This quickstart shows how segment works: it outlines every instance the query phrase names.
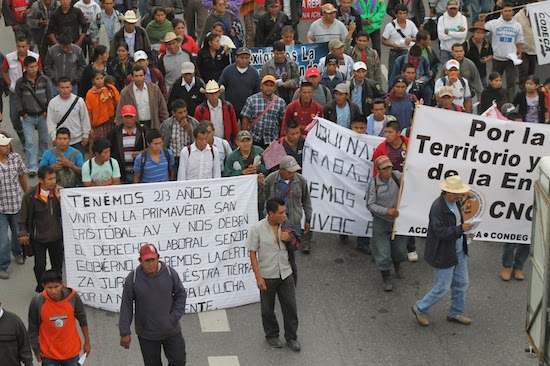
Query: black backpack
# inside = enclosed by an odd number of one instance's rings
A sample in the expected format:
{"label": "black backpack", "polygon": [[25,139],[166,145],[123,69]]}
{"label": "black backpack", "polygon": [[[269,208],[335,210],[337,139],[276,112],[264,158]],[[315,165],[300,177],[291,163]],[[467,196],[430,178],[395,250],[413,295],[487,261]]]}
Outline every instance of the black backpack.
{"label": "black backpack", "polygon": [[431,40],[433,41],[438,39],[437,24],[436,20],[432,19],[428,19],[423,26],[425,30],[429,32]]}

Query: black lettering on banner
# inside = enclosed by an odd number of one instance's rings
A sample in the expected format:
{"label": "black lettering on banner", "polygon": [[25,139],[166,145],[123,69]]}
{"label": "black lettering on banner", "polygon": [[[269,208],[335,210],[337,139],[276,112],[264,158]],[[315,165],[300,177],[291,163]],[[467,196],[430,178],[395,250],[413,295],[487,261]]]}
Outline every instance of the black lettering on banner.
{"label": "black lettering on banner", "polygon": [[157,248],[159,252],[179,250],[192,249],[204,248],[208,247],[208,243],[204,241],[202,235],[197,237],[186,237],[174,238],[162,240],[157,241]]}
{"label": "black lettering on banner", "polygon": [[131,259],[119,261],[113,259],[111,260],[96,261],[82,260],[78,259],[75,261],[76,267],[77,272],[89,272],[93,273],[106,272],[130,272],[134,267],[134,263]]}
{"label": "black lettering on banner", "polygon": [[178,190],[176,197],[176,200],[199,199],[205,199],[210,198],[212,194],[209,186],[204,187],[186,187]]}
{"label": "black lettering on banner", "polygon": [[[433,167],[428,170],[427,175],[429,179],[436,180],[442,180],[443,168],[444,166],[441,162],[437,167]],[[445,179],[450,176],[458,175],[458,172],[454,170],[449,170],[444,173],[444,177]]]}
{"label": "black lettering on banner", "polygon": [[243,281],[238,280],[236,281],[231,281],[215,282],[212,284],[206,285],[190,286],[186,287],[187,293],[188,298],[203,297],[201,296],[215,295],[243,291],[246,289]]}
{"label": "black lettering on banner", "polygon": [[216,202],[214,205],[214,213],[215,213],[227,212],[236,211],[237,201],[228,201],[230,202],[224,201],[226,202]]}
{"label": "black lettering on banner", "polygon": [[236,228],[244,225],[249,223],[249,214],[243,214],[245,215],[240,215],[224,217],[219,218],[218,223],[218,229],[232,228]]}
{"label": "black lettering on banner", "polygon": [[524,135],[522,141],[523,145],[529,143],[530,145],[537,146],[544,146],[545,136],[543,133],[534,133],[532,136],[530,135],[531,129],[530,127],[526,127]]}
{"label": "black lettering on banner", "polygon": [[473,184],[477,186],[489,186],[492,177],[486,174],[479,174],[476,178],[477,169],[472,169],[470,176],[468,180],[468,184]]}
{"label": "black lettering on banner", "polygon": [[517,204],[513,202],[507,203],[503,201],[495,201],[490,205],[489,212],[490,216],[496,219],[503,217],[503,216],[507,219],[512,219],[521,220],[524,218],[529,221],[532,221],[532,217],[533,205],[528,205],[524,203]]}
{"label": "black lettering on banner", "polygon": [[356,221],[349,218],[344,218],[336,216],[328,215],[324,215],[314,212],[313,215],[311,225],[311,229],[321,231],[330,231],[336,233],[347,234],[351,235],[353,234],[348,228]]}
{"label": "black lettering on banner", "polygon": [[121,206],[125,205],[127,206],[131,205],[144,203],[143,193],[138,191],[139,192],[127,193],[116,196],[114,195],[107,195],[96,197],[84,196],[80,194],[67,194],[67,197],[72,203],[75,208],[99,207],[112,206]]}
{"label": "black lettering on banner", "polygon": [[234,185],[225,186],[227,185],[224,185],[220,186],[220,196],[224,197],[225,196],[236,196],[235,187]]}
{"label": "black lettering on banner", "polygon": [[143,234],[143,236],[147,236],[147,235],[151,236],[155,236],[160,234],[160,230],[161,226],[160,224],[154,225],[156,224],[153,224],[149,225],[144,225]]}
{"label": "black lettering on banner", "polygon": [[188,313],[195,312],[195,313],[213,310],[213,300],[209,300],[204,302],[193,303],[187,302],[185,308],[185,312]]}
{"label": "black lettering on banner", "polygon": [[140,243],[122,243],[118,244],[93,244],[92,247],[94,257],[103,257],[119,255],[132,255],[139,252],[141,245]]}
{"label": "black lettering on banner", "polygon": [[138,236],[133,233],[131,227],[108,227],[106,228],[72,228],[73,235],[73,239],[80,240],[110,240],[128,238],[134,238]]}
{"label": "black lettering on banner", "polygon": [[100,288],[103,289],[110,289],[123,288],[125,277],[118,276],[114,278],[106,277],[101,277],[99,278],[100,282]]}
{"label": "black lettering on banner", "polygon": [[159,219],[176,217],[189,216],[202,215],[206,212],[203,204],[185,204],[180,206],[160,207],[147,207],[142,209],[142,216],[143,220]]}
{"label": "black lettering on banner", "polygon": [[523,189],[527,191],[531,190],[532,183],[532,179],[526,178],[522,178],[516,179],[519,174],[506,172],[504,175],[501,186],[501,188],[512,189],[522,190]]}
{"label": "black lettering on banner", "polygon": [[179,255],[163,256],[161,260],[169,266],[177,268],[179,266],[185,266],[198,265],[202,263],[202,259],[198,253],[194,253],[192,254],[185,254]]}
{"label": "black lettering on banner", "polygon": [[216,246],[225,245],[230,245],[234,243],[235,242],[244,242],[248,237],[248,230],[246,229],[240,229],[242,230],[233,231],[228,233],[220,234],[215,235],[215,244]]}
{"label": "black lettering on banner", "polygon": [[77,292],[81,299],[85,302],[92,302],[96,303],[98,302],[102,304],[120,304],[122,301],[122,295],[112,295],[108,293],[104,293],[102,292],[98,293],[92,292],[85,292],[77,291]]}
{"label": "black lettering on banner", "polygon": [[171,197],[170,196],[170,191],[166,190],[155,190],[153,193],[154,197],[153,202],[157,202],[170,201]]}
{"label": "black lettering on banner", "polygon": [[210,219],[200,219],[198,220],[190,220],[188,223],[188,230],[191,232],[196,232],[212,230],[213,226]]}
{"label": "black lettering on banner", "polygon": [[321,183],[310,181],[309,183],[310,197],[313,199],[318,199],[343,205],[353,208],[355,207],[355,194],[342,188],[328,185]]}

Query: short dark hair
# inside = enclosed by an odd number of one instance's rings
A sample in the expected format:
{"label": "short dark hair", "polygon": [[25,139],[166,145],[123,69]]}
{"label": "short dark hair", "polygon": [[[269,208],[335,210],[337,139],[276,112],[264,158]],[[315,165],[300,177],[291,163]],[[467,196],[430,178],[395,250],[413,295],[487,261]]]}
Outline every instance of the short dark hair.
{"label": "short dark hair", "polygon": [[454,43],[451,48],[451,50],[453,50],[457,47],[459,47],[463,48],[464,51],[464,45],[460,43]]}
{"label": "short dark hair", "polygon": [[65,127],[60,127],[56,132],[56,137],[61,134],[66,135],[70,138],[71,134],[69,129]]}
{"label": "short dark hair", "polygon": [[409,51],[409,55],[412,56],[417,57],[421,57],[422,53],[422,51],[421,47],[417,45],[413,45],[410,49]]}
{"label": "short dark hair", "polygon": [[134,65],[132,69],[132,76],[135,72],[142,71],[143,71],[145,75],[146,72],[145,67],[137,65]]}
{"label": "short dark hair", "polygon": [[209,120],[201,120],[199,125],[204,125],[208,130],[208,127],[211,127],[213,131],[215,131],[215,127],[213,123]]}
{"label": "short dark hair", "polygon": [[371,109],[374,105],[379,104],[383,104],[385,108],[386,106],[386,104],[384,100],[380,98],[376,98],[372,100],[371,105]]}
{"label": "short dark hair", "polygon": [[100,138],[96,140],[95,139],[92,145],[92,152],[95,154],[100,154],[106,149],[111,147],[111,143],[106,139],[104,138]]}
{"label": "short dark hair", "polygon": [[283,27],[281,31],[281,34],[287,33],[291,33],[294,34],[295,32],[295,30],[291,27],[293,26],[287,25]]}
{"label": "short dark hair", "polygon": [[367,39],[370,39],[370,34],[365,31],[359,31],[355,37],[355,39],[358,39],[360,37],[367,37]]}
{"label": "short dark hair", "polygon": [[400,3],[396,5],[394,10],[396,15],[399,11],[404,11],[408,13],[408,10],[407,5],[403,4],[404,3]]}
{"label": "short dark hair", "polygon": [[391,128],[398,132],[402,129],[401,128],[399,122],[395,120],[389,120],[385,127],[387,128]]}
{"label": "short dark hair", "polygon": [[416,72],[416,68],[413,64],[409,63],[405,63],[405,65],[404,63],[401,70],[404,72],[406,69],[411,68],[415,69]]}
{"label": "short dark hair", "polygon": [[56,85],[59,86],[61,83],[68,82],[72,84],[71,80],[67,77],[65,76],[63,76],[59,78]]}
{"label": "short dark hair", "polygon": [[24,64],[25,68],[31,64],[33,63],[37,63],[37,59],[32,56],[26,56],[24,60]]}
{"label": "short dark hair", "polygon": [[505,0],[502,5],[502,9],[504,9],[506,7],[514,7],[514,3],[513,2],[509,0]]}
{"label": "short dark hair", "polygon": [[507,118],[512,121],[514,121],[518,119],[523,120],[523,119],[522,115],[516,112],[513,112],[508,114],[507,113],[506,118]]}
{"label": "short dark hair", "polygon": [[21,36],[16,39],[16,43],[21,42],[27,42],[25,43],[29,44],[29,42],[28,38],[24,36]]}
{"label": "short dark hair", "polygon": [[97,45],[94,49],[93,53],[90,59],[90,62],[94,62],[96,59],[97,61],[97,57],[106,53],[108,49],[105,45]]}
{"label": "short dark hair", "polygon": [[174,99],[170,104],[170,109],[172,112],[176,112],[178,109],[183,108],[187,108],[187,104],[184,100],[180,99]]}
{"label": "short dark hair", "polygon": [[284,43],[280,41],[275,41],[273,45],[273,51],[284,51],[286,50],[285,46],[286,47]]}
{"label": "short dark hair", "polygon": [[218,22],[213,23],[210,30],[212,30],[217,27],[222,27],[222,30],[223,28],[225,32],[225,28],[224,24],[218,21]]}
{"label": "short dark hair", "polygon": [[287,131],[291,129],[299,128],[300,127],[297,121],[293,120],[288,120],[285,126],[285,131]]}
{"label": "short dark hair", "polygon": [[280,207],[285,205],[285,201],[282,199],[278,197],[273,197],[269,199],[268,199],[266,203],[266,210],[269,215],[270,212],[275,213],[276,213]]}
{"label": "short dark hair", "polygon": [[45,179],[45,178],[47,175],[56,174],[55,170],[50,166],[42,166],[38,168],[37,175],[39,179]]}
{"label": "short dark hair", "polygon": [[183,19],[175,18],[171,21],[172,27],[175,29],[179,24],[183,24],[185,28],[186,26],[186,24],[184,20]]}
{"label": "short dark hair", "polygon": [[45,271],[42,277],[42,284],[45,285],[49,283],[58,283],[62,285],[63,281],[61,273],[53,269],[52,269]]}
{"label": "short dark hair", "polygon": [[352,125],[356,123],[367,124],[367,123],[366,119],[360,118],[354,118],[353,120],[352,118],[351,125]]}
{"label": "short dark hair", "polygon": [[313,88],[313,84],[309,82],[305,81],[301,83],[300,88],[300,89],[305,87],[309,87]]}
{"label": "short dark hair", "polygon": [[199,134],[208,134],[207,126],[203,125],[205,124],[200,123],[193,131],[193,137],[196,138],[197,138]]}
{"label": "short dark hair", "polygon": [[68,34],[67,34],[64,33],[59,36],[58,41],[60,45],[65,45],[63,46],[70,45],[72,42],[72,40]]}
{"label": "short dark hair", "polygon": [[155,129],[148,130],[145,136],[146,140],[146,143],[151,143],[154,139],[161,138],[162,138],[162,136],[159,130]]}
{"label": "short dark hair", "polygon": [[154,6],[152,10],[152,14],[153,16],[157,14],[156,13],[160,11],[166,14],[166,12],[165,8],[164,8],[160,6]]}
{"label": "short dark hair", "polygon": [[94,78],[99,74],[104,75],[102,76],[106,77],[106,75],[104,71],[105,70],[102,70],[96,69],[92,71],[91,80],[93,81]]}
{"label": "short dark hair", "polygon": [[426,30],[423,29],[418,31],[416,37],[416,41],[418,42],[429,39],[431,37],[430,33]]}

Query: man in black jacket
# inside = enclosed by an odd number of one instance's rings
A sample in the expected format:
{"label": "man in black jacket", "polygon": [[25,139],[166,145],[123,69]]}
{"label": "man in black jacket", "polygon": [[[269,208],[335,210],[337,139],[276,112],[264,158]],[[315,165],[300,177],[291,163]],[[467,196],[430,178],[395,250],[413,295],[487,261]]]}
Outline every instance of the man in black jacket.
{"label": "man in black jacket", "polygon": [[448,291],[451,290],[451,302],[447,321],[454,322],[464,325],[469,325],[472,320],[464,315],[464,309],[466,293],[469,284],[466,258],[468,251],[466,236],[466,232],[473,228],[473,224],[464,222],[459,202],[463,194],[467,193],[470,189],[469,185],[462,183],[460,176],[450,176],[439,185],[443,193],[434,201],[430,210],[428,230],[425,247],[424,258],[427,263],[435,268],[435,280],[434,287],[420,300],[413,305],[412,310],[419,324],[425,326],[429,324],[427,313],[428,309],[444,298]]}

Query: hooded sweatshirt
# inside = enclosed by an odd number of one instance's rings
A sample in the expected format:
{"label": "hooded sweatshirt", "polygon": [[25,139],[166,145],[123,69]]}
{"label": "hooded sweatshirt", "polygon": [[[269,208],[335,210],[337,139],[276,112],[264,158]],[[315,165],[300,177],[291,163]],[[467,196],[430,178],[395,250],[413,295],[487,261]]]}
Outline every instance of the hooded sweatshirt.
{"label": "hooded sweatshirt", "polygon": [[[468,32],[467,33],[468,26],[466,17],[459,11],[455,17],[450,17],[447,11],[439,18],[438,23],[437,29],[438,33],[438,37],[440,41],[440,49],[450,52],[452,51],[452,45],[456,43],[462,44],[465,40],[467,36]],[[462,26],[465,30],[462,32],[458,31]],[[449,34],[445,34],[445,30],[447,30]]]}

